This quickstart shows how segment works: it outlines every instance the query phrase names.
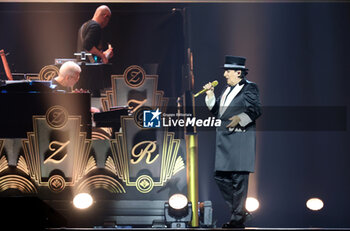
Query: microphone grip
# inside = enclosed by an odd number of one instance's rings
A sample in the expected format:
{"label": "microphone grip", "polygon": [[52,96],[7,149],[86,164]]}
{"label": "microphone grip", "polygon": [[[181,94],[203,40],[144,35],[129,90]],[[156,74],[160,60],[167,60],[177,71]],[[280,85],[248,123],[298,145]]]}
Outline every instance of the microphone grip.
{"label": "microphone grip", "polygon": [[[206,92],[208,89],[202,89],[202,90],[195,94],[194,97],[196,97]],[[218,85],[218,81],[216,80],[211,83],[212,85],[212,87],[216,87]]]}
{"label": "microphone grip", "polygon": [[200,95],[207,91],[207,89],[202,89],[202,90],[195,94],[194,96],[195,98]]}

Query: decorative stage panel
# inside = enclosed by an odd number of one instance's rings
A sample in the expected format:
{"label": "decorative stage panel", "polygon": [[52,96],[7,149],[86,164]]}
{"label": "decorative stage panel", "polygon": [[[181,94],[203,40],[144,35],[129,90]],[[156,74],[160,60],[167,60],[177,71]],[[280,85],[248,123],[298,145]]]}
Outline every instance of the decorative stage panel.
{"label": "decorative stage panel", "polygon": [[[160,109],[165,113],[168,100],[163,97],[163,92],[157,90],[157,84],[158,76],[147,76],[143,69],[137,66],[130,66],[122,76],[111,76],[112,88],[102,101],[106,110],[125,105],[130,107],[130,114],[120,116],[120,128],[112,128],[115,132],[110,139],[92,139],[86,127],[86,122],[79,113],[72,114],[70,108],[74,108],[74,104],[79,105],[79,101],[72,101],[68,108],[65,104],[60,103],[47,107],[46,111],[42,110],[30,115],[24,115],[31,117],[31,129],[26,130],[26,137],[22,138],[5,137],[0,140],[0,196],[35,196],[46,202],[66,218],[68,226],[88,226],[101,225],[109,219],[114,220],[116,224],[133,225],[150,225],[156,220],[162,220],[164,216],[164,203],[172,195],[176,193],[187,194],[186,157],[186,144],[183,135],[176,131],[171,131],[167,128],[143,128],[142,123],[142,115],[144,110],[153,109]],[[94,205],[84,211],[74,208],[72,204],[74,196],[80,193],[89,193],[94,199]],[[51,98],[49,97],[38,98],[38,104]],[[83,111],[87,111],[90,104],[84,106]],[[87,217],[81,219],[82,214]]]}

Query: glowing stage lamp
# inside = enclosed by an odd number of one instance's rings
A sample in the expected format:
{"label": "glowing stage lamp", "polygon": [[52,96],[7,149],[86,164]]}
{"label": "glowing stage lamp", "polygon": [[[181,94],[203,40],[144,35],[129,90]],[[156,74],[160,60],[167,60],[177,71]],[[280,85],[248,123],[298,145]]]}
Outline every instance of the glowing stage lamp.
{"label": "glowing stage lamp", "polygon": [[256,211],[259,207],[259,205],[260,205],[258,200],[256,198],[252,197],[248,197],[246,200],[245,206],[248,212],[252,212]]}
{"label": "glowing stage lamp", "polygon": [[172,228],[187,228],[192,218],[192,205],[190,201],[189,203],[187,197],[181,194],[175,194],[170,197],[168,202],[166,202],[164,206],[165,218],[166,223]]}
{"label": "glowing stage lamp", "polygon": [[90,194],[86,193],[79,193],[74,197],[73,202],[74,206],[79,209],[85,209],[91,206],[93,202],[93,199]]}
{"label": "glowing stage lamp", "polygon": [[174,209],[177,210],[182,209],[187,206],[188,202],[188,201],[187,197],[182,194],[173,194],[169,199],[169,206]]}
{"label": "glowing stage lamp", "polygon": [[310,198],[306,203],[307,208],[311,209],[309,210],[317,211],[321,210],[323,208],[324,204],[322,200],[318,198]]}

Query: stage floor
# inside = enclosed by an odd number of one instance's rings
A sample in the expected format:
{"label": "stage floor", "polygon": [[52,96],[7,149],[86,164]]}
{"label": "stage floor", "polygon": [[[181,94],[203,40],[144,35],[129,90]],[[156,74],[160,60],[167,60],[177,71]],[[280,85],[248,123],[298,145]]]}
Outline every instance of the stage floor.
{"label": "stage floor", "polygon": [[189,230],[187,231],[194,230],[198,231],[223,230],[257,230],[261,231],[265,230],[288,231],[295,231],[308,230],[312,231],[317,230],[327,230],[331,231],[342,230],[350,230],[350,228],[314,228],[316,227],[310,228],[262,228],[256,227],[236,228],[232,229],[222,228],[130,228],[119,227],[115,228],[55,228],[45,229],[47,230],[58,231],[62,230],[63,231],[98,231],[119,230],[134,230],[132,231],[140,230],[151,230],[155,231],[162,230],[166,231],[173,230]]}

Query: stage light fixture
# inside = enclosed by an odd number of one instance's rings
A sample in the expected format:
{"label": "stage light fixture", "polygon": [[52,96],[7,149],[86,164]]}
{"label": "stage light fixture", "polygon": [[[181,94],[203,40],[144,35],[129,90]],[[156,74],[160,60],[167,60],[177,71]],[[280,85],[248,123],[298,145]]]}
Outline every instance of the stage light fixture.
{"label": "stage light fixture", "polygon": [[246,200],[245,206],[248,212],[252,212],[256,211],[259,207],[259,205],[260,205],[258,200],[256,198],[252,197],[248,197]]}
{"label": "stage light fixture", "polygon": [[91,195],[87,193],[79,193],[74,197],[73,202],[74,206],[79,209],[85,209],[91,206],[93,202],[93,199]]}
{"label": "stage light fixture", "polygon": [[323,208],[324,204],[322,200],[318,198],[310,198],[306,203],[307,208],[311,209],[309,210],[317,211],[321,210]]}
{"label": "stage light fixture", "polygon": [[183,209],[186,205],[187,207],[188,201],[188,200],[186,196],[182,194],[176,194],[172,195],[169,199],[169,203],[170,207],[172,207],[174,209]]}
{"label": "stage light fixture", "polygon": [[190,201],[189,203],[187,197],[181,194],[174,194],[174,195],[170,197],[168,202],[165,202],[164,206],[165,220],[168,226],[169,224],[170,228],[184,228],[188,227],[189,224],[192,219],[192,205]]}
{"label": "stage light fixture", "polygon": [[213,228],[212,215],[213,211],[212,206],[212,202],[210,201],[199,202],[199,217],[200,227],[203,228]]}

